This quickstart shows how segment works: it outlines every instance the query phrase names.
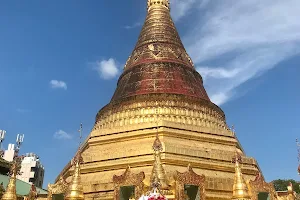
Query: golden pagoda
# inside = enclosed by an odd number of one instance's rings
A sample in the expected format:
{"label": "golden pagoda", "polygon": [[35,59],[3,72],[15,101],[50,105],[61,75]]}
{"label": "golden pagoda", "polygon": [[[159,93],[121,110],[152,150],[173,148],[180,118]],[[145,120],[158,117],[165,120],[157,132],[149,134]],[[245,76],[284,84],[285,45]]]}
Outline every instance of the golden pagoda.
{"label": "golden pagoda", "polygon": [[[98,112],[93,129],[83,144],[82,149],[82,155],[84,162],[81,171],[83,188],[85,199],[115,199],[126,194],[129,198],[131,194],[125,192],[131,184],[138,184],[139,191],[131,189],[138,195],[144,186],[149,186],[154,178],[158,176],[154,171],[159,171],[161,183],[164,187],[172,187],[177,184],[180,189],[188,191],[194,186],[181,184],[185,179],[181,176],[190,176],[190,182],[199,183],[201,195],[205,192],[206,200],[223,200],[232,198],[232,189],[234,182],[235,167],[230,163],[236,151],[243,157],[243,172],[246,180],[254,179],[260,170],[255,159],[246,156],[233,131],[227,126],[224,112],[218,106],[211,102],[204,88],[201,75],[197,72],[191,59],[185,50],[170,14],[169,0],[147,0],[147,15],[135,48],[125,64],[123,72],[118,81],[116,90],[110,102]],[[64,179],[69,183],[73,172],[70,162],[57,177],[57,181]],[[153,151],[150,146],[155,138],[159,138],[159,151],[156,151],[155,158],[160,167],[153,165]],[[186,172],[188,165],[193,167]],[[174,173],[179,176],[174,179]],[[183,197],[183,193],[177,194]],[[203,185],[201,181],[206,181]]]}

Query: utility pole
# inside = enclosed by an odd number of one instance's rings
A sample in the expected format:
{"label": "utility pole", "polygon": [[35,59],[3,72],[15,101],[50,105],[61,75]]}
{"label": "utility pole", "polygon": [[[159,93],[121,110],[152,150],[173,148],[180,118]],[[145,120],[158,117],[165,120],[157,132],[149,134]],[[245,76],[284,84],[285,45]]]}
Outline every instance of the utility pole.
{"label": "utility pole", "polygon": [[19,152],[22,142],[23,144],[24,138],[24,134],[18,134],[16,140],[15,157],[16,155],[17,157]]}
{"label": "utility pole", "polygon": [[2,144],[4,140],[6,132],[5,130],[0,130],[0,157],[3,157],[4,155],[4,151],[2,147]]}
{"label": "utility pole", "polygon": [[296,140],[297,149],[298,155],[298,173],[300,176],[300,144],[297,138]]}

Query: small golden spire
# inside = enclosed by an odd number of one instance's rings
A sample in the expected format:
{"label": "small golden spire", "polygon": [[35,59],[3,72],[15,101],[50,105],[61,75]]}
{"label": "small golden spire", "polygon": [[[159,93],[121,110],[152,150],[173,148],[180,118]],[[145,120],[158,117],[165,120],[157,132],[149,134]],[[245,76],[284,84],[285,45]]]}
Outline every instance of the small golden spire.
{"label": "small golden spire", "polygon": [[32,184],[30,190],[28,194],[28,200],[33,200],[37,199],[38,195],[36,188],[34,184]]}
{"label": "small golden spire", "polygon": [[151,8],[156,7],[162,7],[166,8],[170,10],[170,5],[169,0],[148,0],[147,4],[148,10],[148,12]]}
{"label": "small golden spire", "polygon": [[232,200],[246,200],[251,199],[249,194],[248,189],[242,174],[240,165],[242,161],[241,158],[241,157],[236,151],[236,154],[234,158],[233,157],[233,161],[235,164],[235,173],[233,189],[233,195]]}
{"label": "small golden spire", "polygon": [[81,164],[83,163],[83,159],[81,155],[81,148],[82,130],[82,124],[80,124],[79,134],[80,132],[79,140],[80,138],[79,144],[79,148],[75,156],[72,161],[72,165],[74,166],[74,175],[73,173],[71,184],[70,182],[69,188],[66,194],[65,199],[66,200],[84,200],[83,185],[82,187],[81,178]]}
{"label": "small golden spire", "polygon": [[83,191],[83,187],[81,181],[80,170],[80,166],[83,161],[82,157],[81,156],[81,152],[80,149],[74,159],[72,160],[72,164],[74,167],[74,173],[72,177],[72,180],[69,186],[69,188],[65,197],[65,200],[83,200],[84,198]]}
{"label": "small golden spire", "polygon": [[16,176],[14,175],[10,177],[9,182],[7,186],[6,190],[2,197],[2,200],[17,200],[16,189]]}
{"label": "small golden spire", "polygon": [[168,186],[167,181],[166,174],[161,162],[161,152],[163,149],[163,147],[158,135],[158,132],[156,135],[156,138],[154,142],[152,147],[154,151],[154,161],[153,168],[151,176],[151,180],[152,187],[158,188],[161,189],[167,189],[169,188],[169,184]]}
{"label": "small golden spire", "polygon": [[0,185],[0,198],[1,200],[3,193],[4,195],[5,190],[3,185],[3,181]]}
{"label": "small golden spire", "polygon": [[17,200],[16,187],[16,176],[20,174],[21,164],[22,158],[24,157],[20,156],[16,156],[13,161],[12,165],[10,169],[9,176],[10,176],[8,185],[7,186],[6,190],[1,199],[2,200]]}
{"label": "small golden spire", "polygon": [[293,183],[292,185],[291,181],[287,187],[288,191],[288,199],[291,200],[295,200],[296,199],[295,194],[293,188]]}

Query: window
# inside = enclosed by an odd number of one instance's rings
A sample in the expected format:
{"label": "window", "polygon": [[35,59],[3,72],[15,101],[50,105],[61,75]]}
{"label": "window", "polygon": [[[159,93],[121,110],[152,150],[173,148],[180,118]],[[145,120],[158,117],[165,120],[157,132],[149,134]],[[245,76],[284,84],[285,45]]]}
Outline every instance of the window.
{"label": "window", "polygon": [[135,191],[135,187],[133,186],[124,186],[120,187],[120,200],[128,200],[132,198],[132,197],[134,198]]}
{"label": "window", "polygon": [[259,192],[258,195],[258,200],[269,200],[270,198],[270,197],[269,193],[265,192]]}
{"label": "window", "polygon": [[31,167],[31,172],[36,172],[37,168],[36,170],[36,167]]}
{"label": "window", "polygon": [[30,178],[29,181],[29,182],[34,183],[35,181],[35,179],[34,178]]}
{"label": "window", "polygon": [[184,185],[184,191],[186,195],[189,198],[187,199],[194,200],[200,200],[200,198],[199,187],[195,185]]}
{"label": "window", "polygon": [[64,200],[64,194],[53,194],[52,199],[53,200]]}

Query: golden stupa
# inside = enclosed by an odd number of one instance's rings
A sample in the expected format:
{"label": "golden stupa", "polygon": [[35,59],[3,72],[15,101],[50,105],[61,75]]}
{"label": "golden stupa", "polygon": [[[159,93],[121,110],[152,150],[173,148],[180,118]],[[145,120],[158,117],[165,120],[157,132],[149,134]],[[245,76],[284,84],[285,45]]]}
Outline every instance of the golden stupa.
{"label": "golden stupa", "polygon": [[[218,106],[211,102],[204,88],[202,77],[195,69],[192,61],[184,47],[170,15],[170,6],[168,0],[148,0],[147,16],[136,45],[124,66],[124,70],[118,81],[116,90],[110,102],[98,112],[94,127],[82,146],[82,155],[84,162],[81,171],[81,177],[85,200],[114,199],[123,192],[116,189],[121,185],[125,188],[131,184],[143,181],[139,186],[135,185],[139,191],[145,191],[150,186],[154,179],[160,178],[161,187],[169,191],[168,195],[174,195],[180,177],[186,176],[198,183],[204,182],[206,200],[223,200],[232,198],[232,190],[234,182],[235,167],[231,162],[235,152],[239,153],[243,160],[242,172],[246,180],[253,180],[260,171],[256,159],[246,156],[233,131],[227,126],[224,113]],[[57,178],[57,185],[62,178],[69,182],[74,171],[70,162],[62,171]],[[159,149],[154,149],[157,166],[153,165],[154,159],[152,145],[153,141],[159,141]],[[155,171],[160,172],[159,176]],[[138,194],[136,188],[134,192]],[[176,174],[178,179],[174,178]]]}

